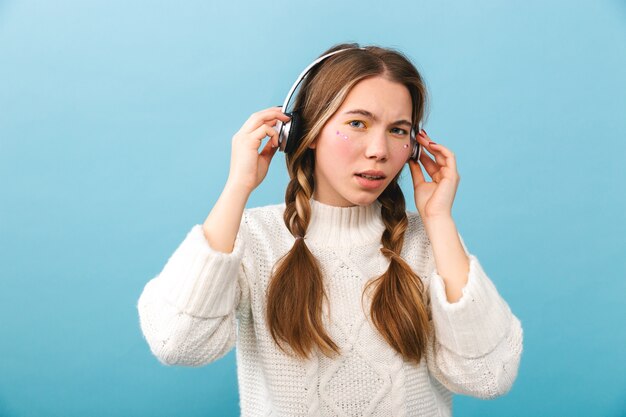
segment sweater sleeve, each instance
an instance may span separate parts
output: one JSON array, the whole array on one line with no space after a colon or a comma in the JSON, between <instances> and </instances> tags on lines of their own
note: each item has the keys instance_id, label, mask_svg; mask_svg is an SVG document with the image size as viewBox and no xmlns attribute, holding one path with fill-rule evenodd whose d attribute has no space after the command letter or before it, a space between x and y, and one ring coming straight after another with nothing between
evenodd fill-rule
<instances>
[{"instance_id":1,"label":"sweater sleeve","mask_svg":"<svg viewBox=\"0 0 626 417\"><path fill-rule=\"evenodd\" d=\"M208 243L200 224L194 225L168 260L160 273L145 284L137 303L140 327L152 353L165 365L200 366L210 363L224 356L235 346L237 333L236 318L241 311L249 308L249 287L242 261L246 242L245 217L244 212L232 253L225 253L214 250Z\"/></svg>"},{"instance_id":2,"label":"sweater sleeve","mask_svg":"<svg viewBox=\"0 0 626 417\"><path fill-rule=\"evenodd\" d=\"M445 283L434 266L430 278L429 298L432 316L431 327L431 336L426 353L429 372L442 384L452 392L484 399L492 399L506 394L512 387L517 375L522 352L523 331L519 320L513 313L483 269L476 256L470 254L463 240L459 234L464 249L470 261L468 277L468 281L462 291L462 296L456 303L448 303L445 291Z\"/></svg>"}]
</instances>

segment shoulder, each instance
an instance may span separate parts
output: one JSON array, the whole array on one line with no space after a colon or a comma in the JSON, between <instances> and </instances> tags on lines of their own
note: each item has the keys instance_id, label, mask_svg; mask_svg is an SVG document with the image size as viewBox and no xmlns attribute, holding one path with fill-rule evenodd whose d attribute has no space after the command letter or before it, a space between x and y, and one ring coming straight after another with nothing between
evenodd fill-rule
<instances>
[{"instance_id":1,"label":"shoulder","mask_svg":"<svg viewBox=\"0 0 626 417\"><path fill-rule=\"evenodd\" d=\"M283 216L286 205L284 202L279 204L275 204L244 209L242 223L244 223L247 252L244 256L250 270L259 270L260 264L267 265L273 265L277 259L289 250L293 244L293 239L284 222Z\"/></svg>"},{"instance_id":2,"label":"shoulder","mask_svg":"<svg viewBox=\"0 0 626 417\"><path fill-rule=\"evenodd\" d=\"M283 215L286 205L284 202L276 204L268 205L249 208L245 208L242 221L250 233L255 234L270 234L277 233L280 229L284 227Z\"/></svg>"},{"instance_id":3,"label":"shoulder","mask_svg":"<svg viewBox=\"0 0 626 417\"><path fill-rule=\"evenodd\" d=\"M286 206L285 202L275 204L262 206L247 208L244 209L244 214L248 220L252 221L256 220L256 221L265 219L270 218L274 218L278 216L282 217Z\"/></svg>"},{"instance_id":4,"label":"shoulder","mask_svg":"<svg viewBox=\"0 0 626 417\"><path fill-rule=\"evenodd\" d=\"M418 212L411 212L407 211L408 225L404 238L404 242L402 250L402 255L420 276L425 276L432 263L432 254L431 243L425 230L422 218Z\"/></svg>"}]
</instances>

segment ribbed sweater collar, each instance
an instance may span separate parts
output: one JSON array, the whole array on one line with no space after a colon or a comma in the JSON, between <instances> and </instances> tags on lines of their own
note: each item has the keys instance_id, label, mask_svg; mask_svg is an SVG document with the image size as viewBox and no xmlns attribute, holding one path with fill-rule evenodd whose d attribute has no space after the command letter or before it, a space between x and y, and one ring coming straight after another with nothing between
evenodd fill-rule
<instances>
[{"instance_id":1,"label":"ribbed sweater collar","mask_svg":"<svg viewBox=\"0 0 626 417\"><path fill-rule=\"evenodd\" d=\"M325 204L311 198L310 202L311 208L311 219L305 237L305 241L320 245L336 247L345 247L379 242L385 229L381 213L381 203L377 200L366 206L337 207Z\"/></svg>"}]
</instances>

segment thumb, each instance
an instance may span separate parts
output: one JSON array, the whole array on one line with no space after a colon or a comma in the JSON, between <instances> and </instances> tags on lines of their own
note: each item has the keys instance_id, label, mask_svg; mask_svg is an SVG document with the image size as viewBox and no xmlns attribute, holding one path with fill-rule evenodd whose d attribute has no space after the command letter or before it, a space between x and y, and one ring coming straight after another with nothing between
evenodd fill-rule
<instances>
[{"instance_id":1,"label":"thumb","mask_svg":"<svg viewBox=\"0 0 626 417\"><path fill-rule=\"evenodd\" d=\"M417 161L409 160L409 166L411 174L414 189L415 188L425 182L425 178L421 168L418 162Z\"/></svg>"},{"instance_id":2,"label":"thumb","mask_svg":"<svg viewBox=\"0 0 626 417\"><path fill-rule=\"evenodd\" d=\"M270 162L277 151L279 147L275 147L274 148L272 139L270 138L265 145L263 149L259 155L260 158L269 165Z\"/></svg>"}]
</instances>

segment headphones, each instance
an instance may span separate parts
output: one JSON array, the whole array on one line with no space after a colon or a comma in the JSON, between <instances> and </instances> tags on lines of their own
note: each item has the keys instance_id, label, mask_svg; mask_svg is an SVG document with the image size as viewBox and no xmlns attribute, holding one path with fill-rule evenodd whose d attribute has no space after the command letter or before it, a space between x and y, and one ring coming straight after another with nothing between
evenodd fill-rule
<instances>
[{"instance_id":1,"label":"headphones","mask_svg":"<svg viewBox=\"0 0 626 417\"><path fill-rule=\"evenodd\" d=\"M292 153L298 146L302 138L303 124L302 118L297 109L289 113L284 113L292 118L284 124L280 119L274 128L278 133L278 149L286 153ZM334 51L320 57L307 66L301 73L298 78L292 86L282 106L283 112L287 109L288 104L296 88L309 72L319 63L329 57L340 52L353 49L367 49L362 47L356 48L347 48ZM410 132L411 152L409 159L417 161L421 154L422 148L416 139L415 127L412 127Z\"/></svg>"}]
</instances>

